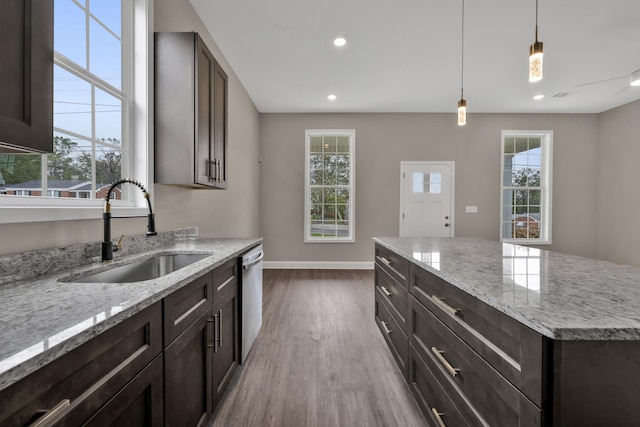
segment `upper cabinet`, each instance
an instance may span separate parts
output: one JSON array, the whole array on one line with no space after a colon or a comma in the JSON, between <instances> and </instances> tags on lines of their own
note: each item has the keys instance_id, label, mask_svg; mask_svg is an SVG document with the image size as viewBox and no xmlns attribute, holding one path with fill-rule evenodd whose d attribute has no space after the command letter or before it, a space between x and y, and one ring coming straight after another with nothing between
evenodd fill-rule
<instances>
[{"instance_id":1,"label":"upper cabinet","mask_svg":"<svg viewBox=\"0 0 640 427\"><path fill-rule=\"evenodd\" d=\"M217 62L198 34L193 32L183 33L155 33L155 182L197 188L227 188L227 94L228 90L227 75Z\"/></svg>"},{"instance_id":2,"label":"upper cabinet","mask_svg":"<svg viewBox=\"0 0 640 427\"><path fill-rule=\"evenodd\" d=\"M0 4L0 42L3 46L0 50L0 143L0 152L53 152L53 1L29 0L3 0Z\"/></svg>"}]
</instances>

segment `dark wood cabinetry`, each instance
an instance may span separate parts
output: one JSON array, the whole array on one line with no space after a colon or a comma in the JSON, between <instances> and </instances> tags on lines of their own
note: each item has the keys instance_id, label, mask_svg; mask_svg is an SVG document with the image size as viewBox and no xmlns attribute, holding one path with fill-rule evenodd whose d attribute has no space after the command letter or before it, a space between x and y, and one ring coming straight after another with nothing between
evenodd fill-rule
<instances>
[{"instance_id":1,"label":"dark wood cabinetry","mask_svg":"<svg viewBox=\"0 0 640 427\"><path fill-rule=\"evenodd\" d=\"M375 314L376 322L392 352L403 375L407 378L408 346L407 328L408 312L408 288L409 262L383 247L376 245L374 278L375 276Z\"/></svg>"},{"instance_id":2,"label":"dark wood cabinetry","mask_svg":"<svg viewBox=\"0 0 640 427\"><path fill-rule=\"evenodd\" d=\"M53 15L54 1L11 0L0 2L0 28L2 28L2 48L0 52L0 100L0 152L52 152L53 148Z\"/></svg>"},{"instance_id":3,"label":"dark wood cabinetry","mask_svg":"<svg viewBox=\"0 0 640 427\"><path fill-rule=\"evenodd\" d=\"M137 414L135 419L145 421L140 424L130 421L129 425L161 425L163 408L162 383L162 323L161 303L157 303L108 330L8 388L0 392L0 426L25 426L45 416L58 420L58 425L80 425L88 422L92 424L103 418L112 423L117 412L112 408ZM128 402L121 407L116 402ZM112 414L105 419L105 413Z\"/></svg>"},{"instance_id":4,"label":"dark wood cabinetry","mask_svg":"<svg viewBox=\"0 0 640 427\"><path fill-rule=\"evenodd\" d=\"M197 33L162 33L155 33L155 182L159 183L197 188L227 188L227 113L228 91L227 75Z\"/></svg>"},{"instance_id":5,"label":"dark wood cabinetry","mask_svg":"<svg viewBox=\"0 0 640 427\"><path fill-rule=\"evenodd\" d=\"M234 376L239 362L238 319L238 295L237 262L232 259L172 294L164 299L165 319L165 349L164 353L165 373L165 426L205 426Z\"/></svg>"}]
</instances>

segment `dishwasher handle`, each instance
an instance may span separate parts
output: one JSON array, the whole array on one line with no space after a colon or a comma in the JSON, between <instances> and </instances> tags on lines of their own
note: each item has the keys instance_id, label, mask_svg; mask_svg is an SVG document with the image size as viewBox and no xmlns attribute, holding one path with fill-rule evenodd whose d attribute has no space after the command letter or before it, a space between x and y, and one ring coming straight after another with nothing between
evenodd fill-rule
<instances>
[{"instance_id":1,"label":"dishwasher handle","mask_svg":"<svg viewBox=\"0 0 640 427\"><path fill-rule=\"evenodd\" d=\"M262 250L259 254L259 256L255 259L249 262L245 263L244 262L242 267L244 271L259 263L263 260L264 256L264 252Z\"/></svg>"}]
</instances>

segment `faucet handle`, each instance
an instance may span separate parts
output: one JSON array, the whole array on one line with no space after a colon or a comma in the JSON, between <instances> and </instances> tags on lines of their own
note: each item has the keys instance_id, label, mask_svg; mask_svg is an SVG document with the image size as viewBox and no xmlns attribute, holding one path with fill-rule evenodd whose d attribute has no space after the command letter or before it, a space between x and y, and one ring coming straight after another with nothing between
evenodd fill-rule
<instances>
[{"instance_id":1,"label":"faucet handle","mask_svg":"<svg viewBox=\"0 0 640 427\"><path fill-rule=\"evenodd\" d=\"M115 249L112 250L115 251L113 252L122 250L122 241L124 237L124 234L122 234L118 241Z\"/></svg>"}]
</instances>

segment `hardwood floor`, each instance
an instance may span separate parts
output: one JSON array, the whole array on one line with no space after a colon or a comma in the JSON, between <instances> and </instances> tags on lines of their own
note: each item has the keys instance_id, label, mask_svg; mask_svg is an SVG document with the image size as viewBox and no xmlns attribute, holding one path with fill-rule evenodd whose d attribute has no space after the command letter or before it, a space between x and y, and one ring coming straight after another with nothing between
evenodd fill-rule
<instances>
[{"instance_id":1,"label":"hardwood floor","mask_svg":"<svg viewBox=\"0 0 640 427\"><path fill-rule=\"evenodd\" d=\"M263 326L245 363L241 368L210 424L215 427L290 426L386 426L425 426L426 422L374 321L374 289L373 270L265 270L263 292Z\"/></svg>"}]
</instances>

